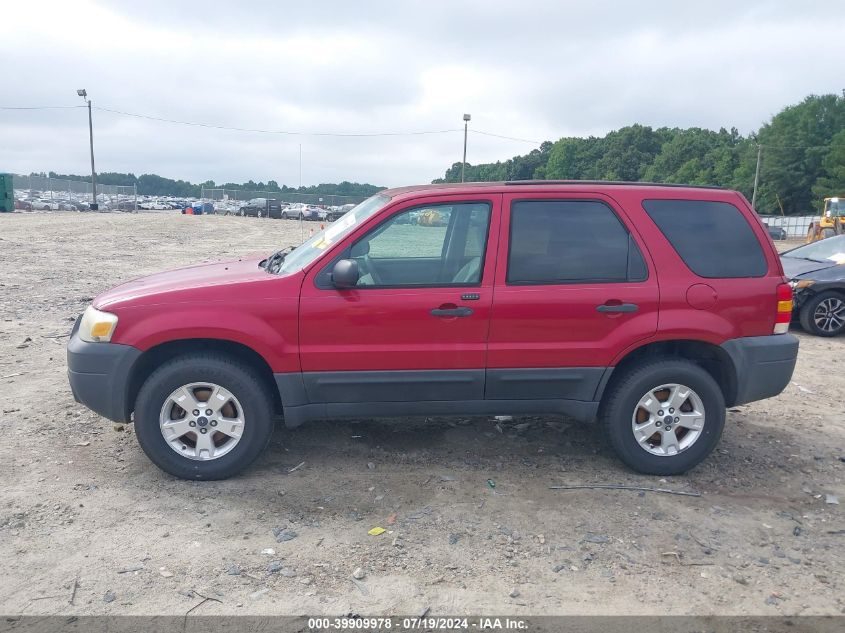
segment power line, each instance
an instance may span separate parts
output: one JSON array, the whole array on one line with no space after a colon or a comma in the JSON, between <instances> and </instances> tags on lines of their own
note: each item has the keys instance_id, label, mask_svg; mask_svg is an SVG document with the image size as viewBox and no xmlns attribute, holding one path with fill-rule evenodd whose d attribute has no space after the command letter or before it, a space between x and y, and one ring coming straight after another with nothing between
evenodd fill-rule
<instances>
[{"instance_id":1,"label":"power line","mask_svg":"<svg viewBox=\"0 0 845 633\"><path fill-rule=\"evenodd\" d=\"M460 129L431 130L400 132L347 133L335 132L309 132L255 128L247 128L192 121L186 121L129 112L97 106L93 106L93 109L117 115L173 124L221 130L243 132L298 136L329 137L350 137L354 138L369 137L416 136L425 135L446 134L463 131ZM542 142L471 129L470 132L493 137L538 145ZM0 110L32 110L81 108L87 106L44 106L22 107L4 107L0 106Z\"/></svg>"},{"instance_id":2,"label":"power line","mask_svg":"<svg viewBox=\"0 0 845 633\"><path fill-rule=\"evenodd\" d=\"M356 138L378 137L415 136L427 135L446 134L463 131L456 128L451 129L398 132L349 133L333 132L310 132L253 128L246 128L199 122L178 120L124 111L108 108L93 106L93 109L113 114L148 120L173 124L230 131L297 136ZM49 106L0 106L0 110L7 111L30 111L60 109L75 109L88 107L84 105L51 105ZM469 129L470 133L536 145L541 145L544 141L533 140L474 129ZM828 149L845 147L840 145L784 145L754 144L765 149ZM738 145L730 147L716 148L740 151L747 148Z\"/></svg>"},{"instance_id":3,"label":"power line","mask_svg":"<svg viewBox=\"0 0 845 633\"><path fill-rule=\"evenodd\" d=\"M457 129L399 132L355 133L309 132L246 128L170 119L94 106L94 109L115 114L160 122L231 131L299 136L342 137L377 137L429 135L451 133L461 131Z\"/></svg>"},{"instance_id":4,"label":"power line","mask_svg":"<svg viewBox=\"0 0 845 633\"><path fill-rule=\"evenodd\" d=\"M469 132L482 135L487 136L505 139L528 143L531 144L540 145L544 142L540 141L532 140L521 138L492 133L474 129L470 129Z\"/></svg>"},{"instance_id":5,"label":"power line","mask_svg":"<svg viewBox=\"0 0 845 633\"><path fill-rule=\"evenodd\" d=\"M758 146L767 149L820 149L841 148L845 146L841 145L810 145L802 146L796 145L792 146L788 145L775 145L761 144Z\"/></svg>"},{"instance_id":6,"label":"power line","mask_svg":"<svg viewBox=\"0 0 845 633\"><path fill-rule=\"evenodd\" d=\"M75 105L73 106L24 106L20 107L4 106L0 106L0 110L37 110L60 109L69 109L84 108L88 106L82 105Z\"/></svg>"}]
</instances>

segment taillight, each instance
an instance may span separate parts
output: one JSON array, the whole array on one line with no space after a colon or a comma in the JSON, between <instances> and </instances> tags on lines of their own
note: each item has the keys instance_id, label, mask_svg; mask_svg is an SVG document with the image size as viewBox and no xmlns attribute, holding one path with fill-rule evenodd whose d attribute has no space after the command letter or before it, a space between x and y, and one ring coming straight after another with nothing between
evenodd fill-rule
<instances>
[{"instance_id":1,"label":"taillight","mask_svg":"<svg viewBox=\"0 0 845 633\"><path fill-rule=\"evenodd\" d=\"M792 290L789 284L784 283L777 286L777 309L773 334L782 334L788 332L789 325L791 320L793 308L793 295Z\"/></svg>"}]
</instances>

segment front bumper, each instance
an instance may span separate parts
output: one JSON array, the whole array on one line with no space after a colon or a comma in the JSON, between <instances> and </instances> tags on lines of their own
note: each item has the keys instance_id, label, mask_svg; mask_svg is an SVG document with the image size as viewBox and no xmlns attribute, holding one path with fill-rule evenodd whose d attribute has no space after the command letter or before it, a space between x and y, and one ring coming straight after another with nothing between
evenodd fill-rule
<instances>
[{"instance_id":1,"label":"front bumper","mask_svg":"<svg viewBox=\"0 0 845 633\"><path fill-rule=\"evenodd\" d=\"M79 320L76 321L67 348L68 379L75 400L108 419L118 422L128 422L130 418L129 388L131 371L134 364L141 355L141 351L131 346L112 343L90 343L82 340L78 335Z\"/></svg>"},{"instance_id":2,"label":"front bumper","mask_svg":"<svg viewBox=\"0 0 845 633\"><path fill-rule=\"evenodd\" d=\"M791 379L797 358L799 344L797 338L792 333L766 336L746 337L729 340L720 345L732 359L736 375L736 394L728 406L739 405L775 396L782 392Z\"/></svg>"}]
</instances>

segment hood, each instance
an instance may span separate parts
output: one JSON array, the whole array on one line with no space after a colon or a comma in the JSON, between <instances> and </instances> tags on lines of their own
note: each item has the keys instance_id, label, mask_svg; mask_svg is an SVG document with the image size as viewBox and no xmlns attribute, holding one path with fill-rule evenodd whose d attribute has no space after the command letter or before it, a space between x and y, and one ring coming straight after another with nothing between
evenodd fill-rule
<instances>
[{"instance_id":1,"label":"hood","mask_svg":"<svg viewBox=\"0 0 845 633\"><path fill-rule=\"evenodd\" d=\"M819 262L791 257L781 257L781 262L786 276L790 279L813 272L830 268L837 265L835 262Z\"/></svg>"},{"instance_id":2,"label":"hood","mask_svg":"<svg viewBox=\"0 0 845 633\"><path fill-rule=\"evenodd\" d=\"M189 299L187 292L191 293L191 298L202 298L218 287L249 282L268 280L273 277L258 265L266 256L256 256L227 262L195 265L154 274L132 280L117 286L97 296L92 303L96 309L104 309L119 303L145 304L154 303L163 295L173 293L186 292L185 299Z\"/></svg>"}]
</instances>

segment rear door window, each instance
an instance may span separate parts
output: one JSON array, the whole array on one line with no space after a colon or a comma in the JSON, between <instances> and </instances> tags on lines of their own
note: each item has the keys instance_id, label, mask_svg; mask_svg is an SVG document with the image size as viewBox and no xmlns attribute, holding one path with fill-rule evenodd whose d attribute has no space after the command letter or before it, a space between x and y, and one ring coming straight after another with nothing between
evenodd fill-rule
<instances>
[{"instance_id":1,"label":"rear door window","mask_svg":"<svg viewBox=\"0 0 845 633\"><path fill-rule=\"evenodd\" d=\"M710 278L743 278L764 276L768 268L759 240L741 211L730 203L711 201L685 200L644 200L643 206L649 216L655 223L690 270L701 277Z\"/></svg>"},{"instance_id":2,"label":"rear door window","mask_svg":"<svg viewBox=\"0 0 845 633\"><path fill-rule=\"evenodd\" d=\"M511 208L507 284L552 284L607 283L645 280L647 271L641 252L628 231L610 207L602 202L590 200L544 200L514 201Z\"/></svg>"}]
</instances>

